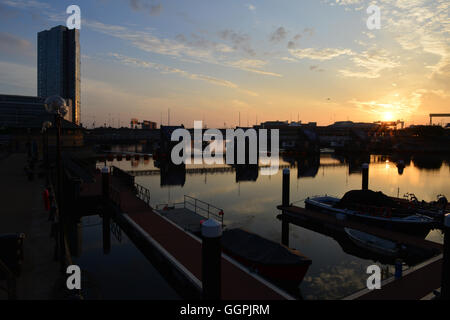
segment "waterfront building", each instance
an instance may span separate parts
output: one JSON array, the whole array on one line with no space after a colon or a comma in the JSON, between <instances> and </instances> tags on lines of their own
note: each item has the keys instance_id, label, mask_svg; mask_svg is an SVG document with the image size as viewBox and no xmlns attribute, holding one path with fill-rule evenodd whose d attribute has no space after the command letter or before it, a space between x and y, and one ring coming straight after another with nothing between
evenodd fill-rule
<instances>
[{"instance_id":1,"label":"waterfront building","mask_svg":"<svg viewBox=\"0 0 450 320\"><path fill-rule=\"evenodd\" d=\"M45 98L32 96L10 95L0 94L0 127L7 128L24 128L28 122L34 118L43 116L47 114L45 107ZM66 99L66 103L69 107L69 111L65 118L66 120L71 121L72 117L72 103L70 99Z\"/></svg>"},{"instance_id":2,"label":"waterfront building","mask_svg":"<svg viewBox=\"0 0 450 320\"><path fill-rule=\"evenodd\" d=\"M38 73L37 86L38 96L44 98L54 95L58 95L64 98L72 100L71 113L71 121L79 126L80 122L80 55L79 30L75 29L69 29L64 26L57 26L49 30L45 30L38 33Z\"/></svg>"}]
</instances>

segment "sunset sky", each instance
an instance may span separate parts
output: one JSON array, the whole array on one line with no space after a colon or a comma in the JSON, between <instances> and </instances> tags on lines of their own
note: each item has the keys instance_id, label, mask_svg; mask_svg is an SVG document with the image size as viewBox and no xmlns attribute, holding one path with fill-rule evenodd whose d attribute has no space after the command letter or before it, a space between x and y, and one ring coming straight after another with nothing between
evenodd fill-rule
<instances>
[{"instance_id":1,"label":"sunset sky","mask_svg":"<svg viewBox=\"0 0 450 320\"><path fill-rule=\"evenodd\" d=\"M353 0L239 0L208 1L204 0L98 0L80 1L0 0L0 94L36 95L36 60L37 32L66 22L66 6L77 4L81 9L82 94L81 107L82 124L89 127L106 123L128 125L131 118L150 120L167 124L167 111L170 107L171 124L184 124L190 128L195 120L204 120L208 127L236 126L241 112L241 125L270 120L316 121L321 126L340 120L369 121L402 119L408 124L426 124L430 112L450 112L450 0L397 0L375 1ZM371 3L381 8L381 29L369 30L366 25L369 14L365 11Z\"/></svg>"}]
</instances>

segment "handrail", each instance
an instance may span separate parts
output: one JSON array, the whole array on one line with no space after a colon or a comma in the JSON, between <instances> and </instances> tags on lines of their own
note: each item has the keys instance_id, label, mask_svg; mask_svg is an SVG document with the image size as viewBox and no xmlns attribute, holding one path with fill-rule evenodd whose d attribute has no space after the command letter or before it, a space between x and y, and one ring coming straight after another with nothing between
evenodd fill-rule
<instances>
[{"instance_id":1,"label":"handrail","mask_svg":"<svg viewBox=\"0 0 450 320\"><path fill-rule=\"evenodd\" d=\"M138 184L139 183L134 183L134 185L138 198L140 199L150 206L150 201L151 197L150 196L150 190L147 188L143 186Z\"/></svg>"},{"instance_id":2,"label":"handrail","mask_svg":"<svg viewBox=\"0 0 450 320\"><path fill-rule=\"evenodd\" d=\"M193 197L192 196L184 195L184 208L186 208L188 204L194 207L194 212L203 216L209 219L211 215L219 221L223 226L223 218L224 214L223 209L221 209L215 206L203 201ZM200 210L205 213L206 213L206 216L198 211L200 211ZM201 205L206 206L206 208L201 206ZM192 200L193 200L195 201L193 203ZM189 201L190 198L191 201Z\"/></svg>"},{"instance_id":3,"label":"handrail","mask_svg":"<svg viewBox=\"0 0 450 320\"><path fill-rule=\"evenodd\" d=\"M58 228L55 236L55 240L57 256L59 257L62 269L69 265L73 264L69 246L68 243L66 229L63 225L62 243L60 243L60 234L61 230ZM59 206L56 199L53 183L50 183L50 192L52 196L52 205L55 209L54 218L55 218L55 222L60 223L60 219L61 219L59 210ZM61 256L61 245L65 246L64 247L64 256Z\"/></svg>"}]
</instances>

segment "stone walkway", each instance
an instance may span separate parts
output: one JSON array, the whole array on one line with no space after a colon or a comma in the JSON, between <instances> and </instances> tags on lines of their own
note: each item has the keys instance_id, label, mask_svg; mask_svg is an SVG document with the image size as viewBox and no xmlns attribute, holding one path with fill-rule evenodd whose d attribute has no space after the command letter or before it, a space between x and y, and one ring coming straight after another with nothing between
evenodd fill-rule
<instances>
[{"instance_id":1,"label":"stone walkway","mask_svg":"<svg viewBox=\"0 0 450 320\"><path fill-rule=\"evenodd\" d=\"M54 255L54 241L50 236L51 223L48 219L48 214L44 209L42 194L44 187L44 180L38 178L36 173L34 181L29 181L24 171L26 164L26 154L14 154L0 160L0 199L1 203L0 218L0 234L20 232L25 234L24 247L24 258L21 276L17 280L17 299L48 299L52 298L55 285L62 275L59 270L59 263L53 259ZM0 290L0 299L7 298L4 292ZM0 282L1 287L5 284Z\"/></svg>"}]
</instances>

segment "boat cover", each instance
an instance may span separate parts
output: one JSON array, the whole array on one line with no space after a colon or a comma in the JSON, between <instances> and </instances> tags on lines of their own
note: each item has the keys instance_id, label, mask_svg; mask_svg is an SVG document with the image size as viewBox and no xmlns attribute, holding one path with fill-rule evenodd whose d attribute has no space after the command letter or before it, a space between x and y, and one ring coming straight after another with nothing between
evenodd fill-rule
<instances>
[{"instance_id":1,"label":"boat cover","mask_svg":"<svg viewBox=\"0 0 450 320\"><path fill-rule=\"evenodd\" d=\"M351 190L346 193L341 199L334 207L339 208L346 208L350 207L355 204L371 206L382 207L396 208L399 206L396 202L386 195L379 191L377 192L369 190Z\"/></svg>"},{"instance_id":2,"label":"boat cover","mask_svg":"<svg viewBox=\"0 0 450 320\"><path fill-rule=\"evenodd\" d=\"M224 231L222 237L222 245L223 249L243 258L261 264L275 265L302 264L306 263L310 264L311 260L305 256L293 252L280 244L261 237L255 234L246 231L242 229L237 228Z\"/></svg>"}]
</instances>

